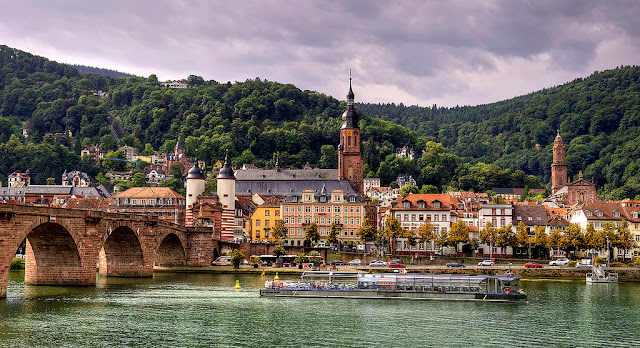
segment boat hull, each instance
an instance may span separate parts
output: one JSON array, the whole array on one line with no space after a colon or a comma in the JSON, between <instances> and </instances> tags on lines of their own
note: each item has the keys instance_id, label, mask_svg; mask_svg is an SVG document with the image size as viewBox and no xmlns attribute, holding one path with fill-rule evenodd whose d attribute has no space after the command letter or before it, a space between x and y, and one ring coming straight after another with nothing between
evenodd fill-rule
<instances>
[{"instance_id":1,"label":"boat hull","mask_svg":"<svg viewBox=\"0 0 640 348\"><path fill-rule=\"evenodd\" d=\"M310 298L337 298L360 299L392 299L415 300L438 300L461 301L507 302L519 302L526 301L528 295L519 293L475 293L453 292L425 292L403 291L387 291L365 290L320 290L306 289L302 290L292 289L268 289L264 288L260 290L260 297L287 297Z\"/></svg>"}]
</instances>

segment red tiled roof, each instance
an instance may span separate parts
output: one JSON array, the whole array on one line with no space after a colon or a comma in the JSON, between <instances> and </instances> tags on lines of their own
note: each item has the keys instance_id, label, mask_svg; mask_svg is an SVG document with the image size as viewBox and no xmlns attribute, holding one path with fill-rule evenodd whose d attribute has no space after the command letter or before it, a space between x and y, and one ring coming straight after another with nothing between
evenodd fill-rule
<instances>
[{"instance_id":1,"label":"red tiled roof","mask_svg":"<svg viewBox=\"0 0 640 348\"><path fill-rule=\"evenodd\" d=\"M113 198L168 198L185 199L185 197L167 187L133 187L123 192L116 194Z\"/></svg>"}]
</instances>

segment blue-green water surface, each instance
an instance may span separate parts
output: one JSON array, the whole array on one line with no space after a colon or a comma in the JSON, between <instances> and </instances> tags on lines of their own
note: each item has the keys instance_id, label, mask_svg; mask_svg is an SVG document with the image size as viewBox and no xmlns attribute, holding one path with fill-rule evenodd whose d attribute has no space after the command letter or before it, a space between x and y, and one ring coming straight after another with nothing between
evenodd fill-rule
<instances>
[{"instance_id":1,"label":"blue-green water surface","mask_svg":"<svg viewBox=\"0 0 640 348\"><path fill-rule=\"evenodd\" d=\"M626 283L615 285L560 281L523 281L523 288L530 294L527 304L514 304L431 301L321 299L287 299L259 298L258 288L265 282L257 275L158 273L149 279L99 278L96 287L61 287L24 285L22 272L10 272L7 298L0 301L0 347L37 347L44 346L67 347L193 347L230 346L253 347L498 347L636 347L640 346L640 284ZM233 288L237 278L243 287L238 293Z\"/></svg>"}]
</instances>

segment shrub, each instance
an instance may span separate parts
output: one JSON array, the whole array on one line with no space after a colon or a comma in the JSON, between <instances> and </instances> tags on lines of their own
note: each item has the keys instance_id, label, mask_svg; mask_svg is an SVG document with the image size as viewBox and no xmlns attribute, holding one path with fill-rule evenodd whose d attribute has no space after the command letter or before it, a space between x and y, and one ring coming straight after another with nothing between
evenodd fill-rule
<instances>
[{"instance_id":1,"label":"shrub","mask_svg":"<svg viewBox=\"0 0 640 348\"><path fill-rule=\"evenodd\" d=\"M620 262L611 262L610 265L612 267L627 267L628 265L624 263Z\"/></svg>"},{"instance_id":2,"label":"shrub","mask_svg":"<svg viewBox=\"0 0 640 348\"><path fill-rule=\"evenodd\" d=\"M10 266L10 270L21 270L25 268L24 263L24 259L22 258L14 258L11 263Z\"/></svg>"},{"instance_id":3,"label":"shrub","mask_svg":"<svg viewBox=\"0 0 640 348\"><path fill-rule=\"evenodd\" d=\"M575 267L575 265L576 265L578 261L570 261L569 263L568 261L567 267Z\"/></svg>"},{"instance_id":4,"label":"shrub","mask_svg":"<svg viewBox=\"0 0 640 348\"><path fill-rule=\"evenodd\" d=\"M231 259L231 263L234 267L235 268L239 268L239 267L241 263L244 259L244 251L241 249L235 249L230 253Z\"/></svg>"},{"instance_id":5,"label":"shrub","mask_svg":"<svg viewBox=\"0 0 640 348\"><path fill-rule=\"evenodd\" d=\"M595 265L599 265L606 264L606 259L601 257L597 257L594 261Z\"/></svg>"}]
</instances>

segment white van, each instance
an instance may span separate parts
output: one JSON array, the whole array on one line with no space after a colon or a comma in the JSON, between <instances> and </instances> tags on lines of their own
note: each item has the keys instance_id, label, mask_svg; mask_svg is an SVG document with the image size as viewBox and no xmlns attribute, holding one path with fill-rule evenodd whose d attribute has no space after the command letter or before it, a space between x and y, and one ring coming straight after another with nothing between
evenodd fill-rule
<instances>
[{"instance_id":1,"label":"white van","mask_svg":"<svg viewBox=\"0 0 640 348\"><path fill-rule=\"evenodd\" d=\"M213 260L212 265L221 266L230 266L231 264L231 257L229 256L221 256L214 261Z\"/></svg>"}]
</instances>

